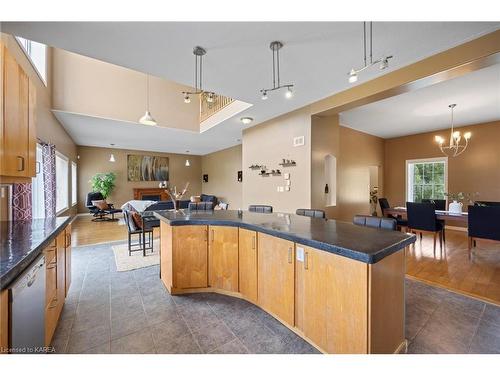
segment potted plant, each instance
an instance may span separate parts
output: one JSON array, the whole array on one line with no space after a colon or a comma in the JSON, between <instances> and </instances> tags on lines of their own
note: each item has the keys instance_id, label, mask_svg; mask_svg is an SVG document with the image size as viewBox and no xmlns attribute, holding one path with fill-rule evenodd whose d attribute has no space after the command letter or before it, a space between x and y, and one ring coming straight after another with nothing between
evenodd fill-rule
<instances>
[{"instance_id":1,"label":"potted plant","mask_svg":"<svg viewBox=\"0 0 500 375\"><path fill-rule=\"evenodd\" d=\"M105 200L110 196L115 186L116 175L112 172L107 173L99 173L93 176L89 182L91 183L94 192L100 192Z\"/></svg>"}]
</instances>

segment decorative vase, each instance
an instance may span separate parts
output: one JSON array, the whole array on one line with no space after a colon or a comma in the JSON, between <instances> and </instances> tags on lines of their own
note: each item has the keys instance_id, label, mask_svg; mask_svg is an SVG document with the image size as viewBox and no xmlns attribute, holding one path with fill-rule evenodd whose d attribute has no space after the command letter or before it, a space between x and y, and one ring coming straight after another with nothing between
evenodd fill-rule
<instances>
[{"instance_id":1,"label":"decorative vase","mask_svg":"<svg viewBox=\"0 0 500 375\"><path fill-rule=\"evenodd\" d=\"M462 213L462 209L463 205L461 202L457 202L455 199L453 202L449 204L449 212L452 213L458 214Z\"/></svg>"}]
</instances>

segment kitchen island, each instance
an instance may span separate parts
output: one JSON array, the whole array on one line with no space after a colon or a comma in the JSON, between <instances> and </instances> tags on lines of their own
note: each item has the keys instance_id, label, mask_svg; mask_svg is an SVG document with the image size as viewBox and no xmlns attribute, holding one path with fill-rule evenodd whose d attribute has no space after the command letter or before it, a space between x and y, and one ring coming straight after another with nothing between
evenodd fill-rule
<instances>
[{"instance_id":1,"label":"kitchen island","mask_svg":"<svg viewBox=\"0 0 500 375\"><path fill-rule=\"evenodd\" d=\"M287 214L267 214L236 211L187 212L159 211L154 214L160 221L161 248L160 253L161 279L170 293L217 292L244 299L262 308L324 353L395 353L405 349L404 322L404 300L405 248L415 241L415 236L394 231L361 227L342 222Z\"/></svg>"}]
</instances>

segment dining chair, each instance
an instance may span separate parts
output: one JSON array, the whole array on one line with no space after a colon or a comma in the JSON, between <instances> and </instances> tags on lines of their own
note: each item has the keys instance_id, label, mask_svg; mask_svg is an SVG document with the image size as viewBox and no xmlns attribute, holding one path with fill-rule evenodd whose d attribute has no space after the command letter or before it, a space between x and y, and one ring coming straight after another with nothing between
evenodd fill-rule
<instances>
[{"instance_id":1,"label":"dining chair","mask_svg":"<svg viewBox=\"0 0 500 375\"><path fill-rule=\"evenodd\" d=\"M252 212L267 213L272 213L273 211L273 207L269 205L249 205L248 211Z\"/></svg>"},{"instance_id":2,"label":"dining chair","mask_svg":"<svg viewBox=\"0 0 500 375\"><path fill-rule=\"evenodd\" d=\"M424 203L431 203L435 204L436 211L437 210L446 211L446 200L442 199L422 199L421 202ZM444 229L445 224L445 220L439 219L437 220L442 223ZM443 229L443 242L446 242L446 239L445 232Z\"/></svg>"},{"instance_id":3,"label":"dining chair","mask_svg":"<svg viewBox=\"0 0 500 375\"><path fill-rule=\"evenodd\" d=\"M357 225L381 229L396 230L397 228L397 223L395 219L389 218L379 217L368 215L355 215L353 219L353 224Z\"/></svg>"},{"instance_id":4,"label":"dining chair","mask_svg":"<svg viewBox=\"0 0 500 375\"><path fill-rule=\"evenodd\" d=\"M320 218L325 219L326 217L325 211L318 209L297 209L296 211L296 215L303 216L311 217L316 218Z\"/></svg>"},{"instance_id":5,"label":"dining chair","mask_svg":"<svg viewBox=\"0 0 500 375\"><path fill-rule=\"evenodd\" d=\"M412 233L419 234L421 241L423 233L432 233L434 237L434 244L433 248L435 253L437 236L439 235L440 246L441 250L443 249L444 223L436 219L435 204L431 203L422 203L406 202L408 222L408 230Z\"/></svg>"},{"instance_id":6,"label":"dining chair","mask_svg":"<svg viewBox=\"0 0 500 375\"><path fill-rule=\"evenodd\" d=\"M484 206L470 205L468 208L468 250L469 260L472 260L472 249L476 247L477 240L481 240L491 242L500 242L500 206Z\"/></svg>"},{"instance_id":7,"label":"dining chair","mask_svg":"<svg viewBox=\"0 0 500 375\"><path fill-rule=\"evenodd\" d=\"M408 227L408 221L404 219L399 215L398 216L390 215L385 215L383 210L387 209L391 208L391 207L387 199L388 198L380 198L378 199L381 210L383 216L396 220L397 224L398 230L401 230L402 227Z\"/></svg>"},{"instance_id":8,"label":"dining chair","mask_svg":"<svg viewBox=\"0 0 500 375\"><path fill-rule=\"evenodd\" d=\"M436 208L436 210L446 211L446 200L444 199L422 199L421 202L424 203L434 203Z\"/></svg>"}]
</instances>

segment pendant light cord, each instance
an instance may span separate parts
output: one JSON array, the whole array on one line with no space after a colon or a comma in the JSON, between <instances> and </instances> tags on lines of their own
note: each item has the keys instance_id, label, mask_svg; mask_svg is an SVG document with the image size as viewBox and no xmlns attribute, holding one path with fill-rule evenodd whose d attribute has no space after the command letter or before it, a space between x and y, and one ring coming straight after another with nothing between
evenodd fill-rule
<instances>
[{"instance_id":1,"label":"pendant light cord","mask_svg":"<svg viewBox=\"0 0 500 375\"><path fill-rule=\"evenodd\" d=\"M149 73L147 76L147 108L148 112L150 110L149 99Z\"/></svg>"}]
</instances>

